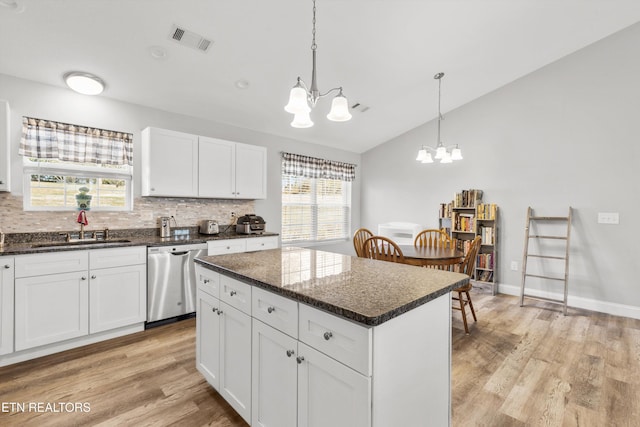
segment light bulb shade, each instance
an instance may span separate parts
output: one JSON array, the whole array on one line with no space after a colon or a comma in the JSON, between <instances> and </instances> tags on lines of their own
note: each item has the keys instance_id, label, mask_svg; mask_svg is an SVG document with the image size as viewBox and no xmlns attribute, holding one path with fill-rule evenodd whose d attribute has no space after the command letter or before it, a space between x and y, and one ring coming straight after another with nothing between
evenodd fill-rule
<instances>
[{"instance_id":1,"label":"light bulb shade","mask_svg":"<svg viewBox=\"0 0 640 427\"><path fill-rule=\"evenodd\" d=\"M340 92L332 101L331 109L326 118L332 121L341 122L351 120L352 116L349 112L348 102L346 97Z\"/></svg>"},{"instance_id":2,"label":"light bulb shade","mask_svg":"<svg viewBox=\"0 0 640 427\"><path fill-rule=\"evenodd\" d=\"M451 159L454 160L462 160L463 158L461 152L461 148L460 150L457 146L452 150L451 155Z\"/></svg>"},{"instance_id":3,"label":"light bulb shade","mask_svg":"<svg viewBox=\"0 0 640 427\"><path fill-rule=\"evenodd\" d=\"M78 72L68 72L63 77L65 82L69 88L79 93L87 95L99 95L104 89L105 85L103 81L98 77L88 73Z\"/></svg>"},{"instance_id":4,"label":"light bulb shade","mask_svg":"<svg viewBox=\"0 0 640 427\"><path fill-rule=\"evenodd\" d=\"M450 153L445 151L445 153L442 158L441 157L440 163L452 163L452 157Z\"/></svg>"},{"instance_id":5,"label":"light bulb shade","mask_svg":"<svg viewBox=\"0 0 640 427\"><path fill-rule=\"evenodd\" d=\"M427 153L425 157L421 162L424 163L432 163L434 162L432 157L430 153Z\"/></svg>"},{"instance_id":6,"label":"light bulb shade","mask_svg":"<svg viewBox=\"0 0 640 427\"><path fill-rule=\"evenodd\" d=\"M307 128L312 127L314 123L311 121L310 117L309 112L303 112L299 113L296 113L292 122L291 121L291 126L295 128Z\"/></svg>"},{"instance_id":7,"label":"light bulb shade","mask_svg":"<svg viewBox=\"0 0 640 427\"><path fill-rule=\"evenodd\" d=\"M445 147L441 144L439 144L436 150L435 159L441 159L447 154L446 147Z\"/></svg>"},{"instance_id":8,"label":"light bulb shade","mask_svg":"<svg viewBox=\"0 0 640 427\"><path fill-rule=\"evenodd\" d=\"M305 89L298 84L291 89L288 104L284 107L285 111L294 114L307 113L307 117L311 109L308 104L307 99L307 93Z\"/></svg>"},{"instance_id":9,"label":"light bulb shade","mask_svg":"<svg viewBox=\"0 0 640 427\"><path fill-rule=\"evenodd\" d=\"M420 149L416 158L416 161L422 161L427 157L427 153L426 149L422 148L423 149Z\"/></svg>"}]
</instances>

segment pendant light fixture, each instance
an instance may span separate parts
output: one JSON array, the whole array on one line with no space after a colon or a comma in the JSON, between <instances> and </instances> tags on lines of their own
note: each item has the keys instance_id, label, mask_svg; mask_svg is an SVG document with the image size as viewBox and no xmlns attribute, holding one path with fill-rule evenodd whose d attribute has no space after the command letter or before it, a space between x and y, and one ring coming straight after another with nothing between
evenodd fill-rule
<instances>
[{"instance_id":1,"label":"pendant light fixture","mask_svg":"<svg viewBox=\"0 0 640 427\"><path fill-rule=\"evenodd\" d=\"M441 112L441 80L445 73L440 72L435 75L434 79L438 80L438 116L437 139L437 145L435 148L430 146L424 145L420 148L416 160L422 163L433 163L435 159L440 160L440 163L451 163L455 160L462 160L462 155L461 150L458 145L447 147L442 143L441 136L441 122L443 119ZM433 157L431 153L436 153Z\"/></svg>"},{"instance_id":2,"label":"pendant light fixture","mask_svg":"<svg viewBox=\"0 0 640 427\"><path fill-rule=\"evenodd\" d=\"M295 115L291 126L297 128L307 128L313 126L310 116L310 112L320 98L326 96L335 91L339 92L332 102L331 109L327 117L331 121L341 122L350 120L352 116L349 111L347 98L343 94L342 87L333 88L324 93L320 93L317 84L316 59L316 53L317 47L315 38L316 32L316 1L313 0L312 41L311 47L312 53L312 77L310 90L299 76L297 82L291 90L288 104L283 108L288 112Z\"/></svg>"}]
</instances>

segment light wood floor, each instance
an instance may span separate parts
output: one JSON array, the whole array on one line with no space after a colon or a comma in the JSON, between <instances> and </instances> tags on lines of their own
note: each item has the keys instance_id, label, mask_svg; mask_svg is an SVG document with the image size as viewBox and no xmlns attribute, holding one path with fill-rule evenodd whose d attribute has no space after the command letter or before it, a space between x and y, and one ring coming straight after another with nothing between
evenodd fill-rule
<instances>
[{"instance_id":1,"label":"light wood floor","mask_svg":"<svg viewBox=\"0 0 640 427\"><path fill-rule=\"evenodd\" d=\"M453 426L640 426L640 321L572 309L567 317L562 316L557 306L537 302L520 309L516 298L502 295L496 297L472 293L479 321L471 326L471 336L464 335L459 312L453 312L453 357L452 388ZM126 426L201 426L247 426L244 422L204 381L194 366L195 332L194 319L185 321L0 369L0 426L62 426L85 425ZM89 403L90 413L36 413L4 412L14 402Z\"/></svg>"}]
</instances>

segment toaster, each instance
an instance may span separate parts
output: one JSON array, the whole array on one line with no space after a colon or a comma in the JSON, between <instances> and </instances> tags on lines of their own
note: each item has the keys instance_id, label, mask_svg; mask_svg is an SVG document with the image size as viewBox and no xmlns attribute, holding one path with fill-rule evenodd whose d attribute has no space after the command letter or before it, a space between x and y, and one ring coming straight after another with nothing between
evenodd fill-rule
<instances>
[{"instance_id":1,"label":"toaster","mask_svg":"<svg viewBox=\"0 0 640 427\"><path fill-rule=\"evenodd\" d=\"M217 221L215 220L202 220L200 223L199 229L199 233L202 234L206 234L210 235L219 233L219 225Z\"/></svg>"},{"instance_id":2,"label":"toaster","mask_svg":"<svg viewBox=\"0 0 640 427\"><path fill-rule=\"evenodd\" d=\"M236 226L236 233L241 234L260 234L264 233L265 229L265 222L263 218L254 214L247 214L238 218Z\"/></svg>"}]
</instances>

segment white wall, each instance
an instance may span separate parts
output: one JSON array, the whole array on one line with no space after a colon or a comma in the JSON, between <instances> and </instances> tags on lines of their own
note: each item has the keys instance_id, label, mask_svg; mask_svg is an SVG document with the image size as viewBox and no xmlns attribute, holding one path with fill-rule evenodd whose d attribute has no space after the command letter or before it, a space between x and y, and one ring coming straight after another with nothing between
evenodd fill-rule
<instances>
[{"instance_id":1,"label":"white wall","mask_svg":"<svg viewBox=\"0 0 640 427\"><path fill-rule=\"evenodd\" d=\"M465 160L448 165L420 164L414 160L420 144L436 145L436 122L430 122L363 154L362 226L375 229L379 223L398 219L436 226L438 203L450 201L455 192L471 188L483 189L486 202L497 203L501 210L499 283L503 292L518 292L522 273L509 270L512 259L521 267L526 209L531 205L539 214L566 215L568 206L574 207L570 262L570 304L640 318L640 288L636 274L637 242L637 219L640 209L639 137L640 132L640 23L611 36L445 115L442 130L444 144L460 144ZM597 224L597 212L620 212L620 225ZM554 293L558 286L539 285L541 291Z\"/></svg>"},{"instance_id":2,"label":"white wall","mask_svg":"<svg viewBox=\"0 0 640 427\"><path fill-rule=\"evenodd\" d=\"M286 151L361 165L359 154L307 143L217 123L214 116L208 121L114 100L102 96L92 97L77 94L65 88L55 87L0 74L0 99L8 100L11 111L11 139L12 193L22 194L22 159L18 154L22 115L63 122L129 132L134 135L134 196L140 196L140 131L147 126L158 127L268 147L268 170L267 199L254 202L256 213L266 219L268 231L281 232L281 174L280 151ZM353 185L352 223L358 225L360 213L360 171L358 166L356 180ZM351 241L342 243L331 247L345 252L350 249ZM283 110L283 120L291 119ZM226 219L220 218L223 224Z\"/></svg>"}]
</instances>

